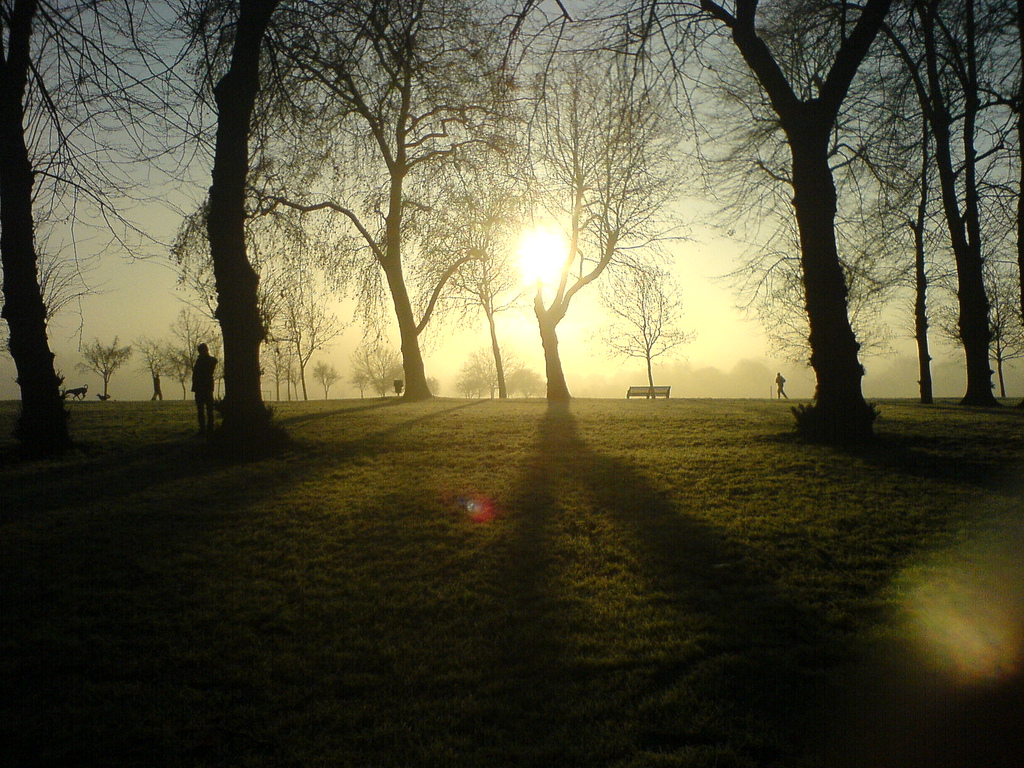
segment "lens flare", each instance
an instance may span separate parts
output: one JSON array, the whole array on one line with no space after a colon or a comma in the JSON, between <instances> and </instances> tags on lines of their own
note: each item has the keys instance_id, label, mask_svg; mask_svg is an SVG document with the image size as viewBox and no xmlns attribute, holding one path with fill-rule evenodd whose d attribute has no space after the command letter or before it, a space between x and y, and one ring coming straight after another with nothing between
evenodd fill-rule
<instances>
[{"instance_id":1,"label":"lens flare","mask_svg":"<svg viewBox=\"0 0 1024 768\"><path fill-rule=\"evenodd\" d=\"M915 641L936 668L962 684L996 682L1020 674L1024 665L1024 567L1021 560L1022 530L1001 537L999 543L972 547L952 554L946 562L940 563L908 591L906 603L910 630Z\"/></svg>"},{"instance_id":2,"label":"lens flare","mask_svg":"<svg viewBox=\"0 0 1024 768\"><path fill-rule=\"evenodd\" d=\"M500 515L500 508L494 500L486 495L474 493L459 494L446 494L445 501L446 505L453 506L461 512L466 518L475 523L488 523Z\"/></svg>"}]
</instances>

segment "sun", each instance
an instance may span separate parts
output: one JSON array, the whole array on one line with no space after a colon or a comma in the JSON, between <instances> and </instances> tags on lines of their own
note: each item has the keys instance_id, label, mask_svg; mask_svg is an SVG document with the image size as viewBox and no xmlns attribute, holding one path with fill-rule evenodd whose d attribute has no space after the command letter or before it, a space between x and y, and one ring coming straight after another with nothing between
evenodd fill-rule
<instances>
[{"instance_id":1,"label":"sun","mask_svg":"<svg viewBox=\"0 0 1024 768\"><path fill-rule=\"evenodd\" d=\"M531 286L537 283L551 286L557 283L569 249L569 244L566 238L557 230L547 227L537 227L524 232L520 239L518 250L519 269L524 281Z\"/></svg>"}]
</instances>

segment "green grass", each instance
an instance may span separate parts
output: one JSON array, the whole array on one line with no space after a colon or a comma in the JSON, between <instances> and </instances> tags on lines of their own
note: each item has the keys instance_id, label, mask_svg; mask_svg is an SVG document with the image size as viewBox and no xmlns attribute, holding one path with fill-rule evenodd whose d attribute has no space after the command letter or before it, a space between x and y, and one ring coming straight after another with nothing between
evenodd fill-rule
<instances>
[{"instance_id":1,"label":"green grass","mask_svg":"<svg viewBox=\"0 0 1024 768\"><path fill-rule=\"evenodd\" d=\"M996 535L1021 518L1024 412L882 402L876 446L849 452L796 442L788 407L771 401L576 401L566 413L538 401L482 402L439 400L417 405L369 400L277 404L275 415L296 440L285 455L247 463L222 461L196 436L191 403L73 403L72 429L81 448L60 462L11 462L14 404L0 404L0 474L3 696L1 761L11 766L785 766L848 765L947 765L898 751L947 722L927 717L880 747L888 710L873 707L880 693L898 699L880 671L905 660L907 600L917 582L942 572L941 555ZM988 681L977 738L989 744L984 726L1024 700L1010 668L1008 686ZM978 749L976 742L954 741L945 756ZM871 763L865 753L904 755Z\"/></svg>"}]
</instances>

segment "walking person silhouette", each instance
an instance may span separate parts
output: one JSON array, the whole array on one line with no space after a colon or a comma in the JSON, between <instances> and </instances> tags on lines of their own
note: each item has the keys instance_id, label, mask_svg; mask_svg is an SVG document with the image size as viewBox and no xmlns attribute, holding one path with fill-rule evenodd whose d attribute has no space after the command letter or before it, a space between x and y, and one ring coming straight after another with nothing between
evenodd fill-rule
<instances>
[{"instance_id":1,"label":"walking person silhouette","mask_svg":"<svg viewBox=\"0 0 1024 768\"><path fill-rule=\"evenodd\" d=\"M788 399L788 395L784 392L784 386L787 380L782 376L781 372L778 372L775 381L777 389L777 399L780 399L784 398Z\"/></svg>"}]
</instances>

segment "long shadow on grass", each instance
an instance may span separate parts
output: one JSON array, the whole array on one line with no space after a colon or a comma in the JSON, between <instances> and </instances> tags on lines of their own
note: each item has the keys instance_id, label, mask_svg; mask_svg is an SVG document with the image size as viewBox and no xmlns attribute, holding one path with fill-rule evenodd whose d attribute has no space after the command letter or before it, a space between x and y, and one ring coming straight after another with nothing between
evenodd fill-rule
<instances>
[{"instance_id":1,"label":"long shadow on grass","mask_svg":"<svg viewBox=\"0 0 1024 768\"><path fill-rule=\"evenodd\" d=\"M337 458L367 458L395 448L392 442L396 437L411 432L417 425L444 418L462 410L478 407L486 401L474 400L442 409L428 411L420 415L409 418L377 431L360 435L330 444L332 455ZM334 411L332 416L340 412ZM345 409L344 413L351 412Z\"/></svg>"},{"instance_id":2,"label":"long shadow on grass","mask_svg":"<svg viewBox=\"0 0 1024 768\"><path fill-rule=\"evenodd\" d=\"M875 442L850 452L876 467L893 470L911 476L985 488L999 487L1017 479L1019 457L1024 450L1024 414L1014 409L967 409L962 406L928 406L928 411L945 411L958 418L967 413L974 414L978 419L972 430L953 432L947 429L937 434L929 434L927 427L889 429L884 422L880 425Z\"/></svg>"},{"instance_id":3,"label":"long shadow on grass","mask_svg":"<svg viewBox=\"0 0 1024 768\"><path fill-rule=\"evenodd\" d=\"M275 423L285 427L319 421L323 419L341 414L352 414L394 407L400 405L403 401L399 398L382 398L355 406L340 405L329 410L319 411L282 418L275 418Z\"/></svg>"},{"instance_id":4,"label":"long shadow on grass","mask_svg":"<svg viewBox=\"0 0 1024 768\"><path fill-rule=\"evenodd\" d=\"M6 522L17 520L29 515L126 497L169 482L202 476L220 467L221 463L208 445L196 439L182 439L78 457L63 462L25 464L7 473L3 517Z\"/></svg>"},{"instance_id":5,"label":"long shadow on grass","mask_svg":"<svg viewBox=\"0 0 1024 768\"><path fill-rule=\"evenodd\" d=\"M587 764L612 757L645 761L657 754L671 754L691 765L776 765L793 756L792 736L800 726L796 712L812 674L821 669L819 619L788 602L740 563L741 552L669 500L630 464L595 452L582 439L569 409L552 407L542 420L536 454L522 472L507 580L511 623L519 622L517 652L511 660L521 711L529 713L518 736L546 764ZM647 625L614 630L620 650L593 647L602 637L589 632L573 591L590 579L567 540L583 541L579 531L589 529L596 547L609 528L632 548L623 565L645 586L624 600L610 597L607 611L620 611L624 621L647 621ZM594 622L609 622L600 604L589 603ZM590 516L589 520L566 520L569 512Z\"/></svg>"}]
</instances>

